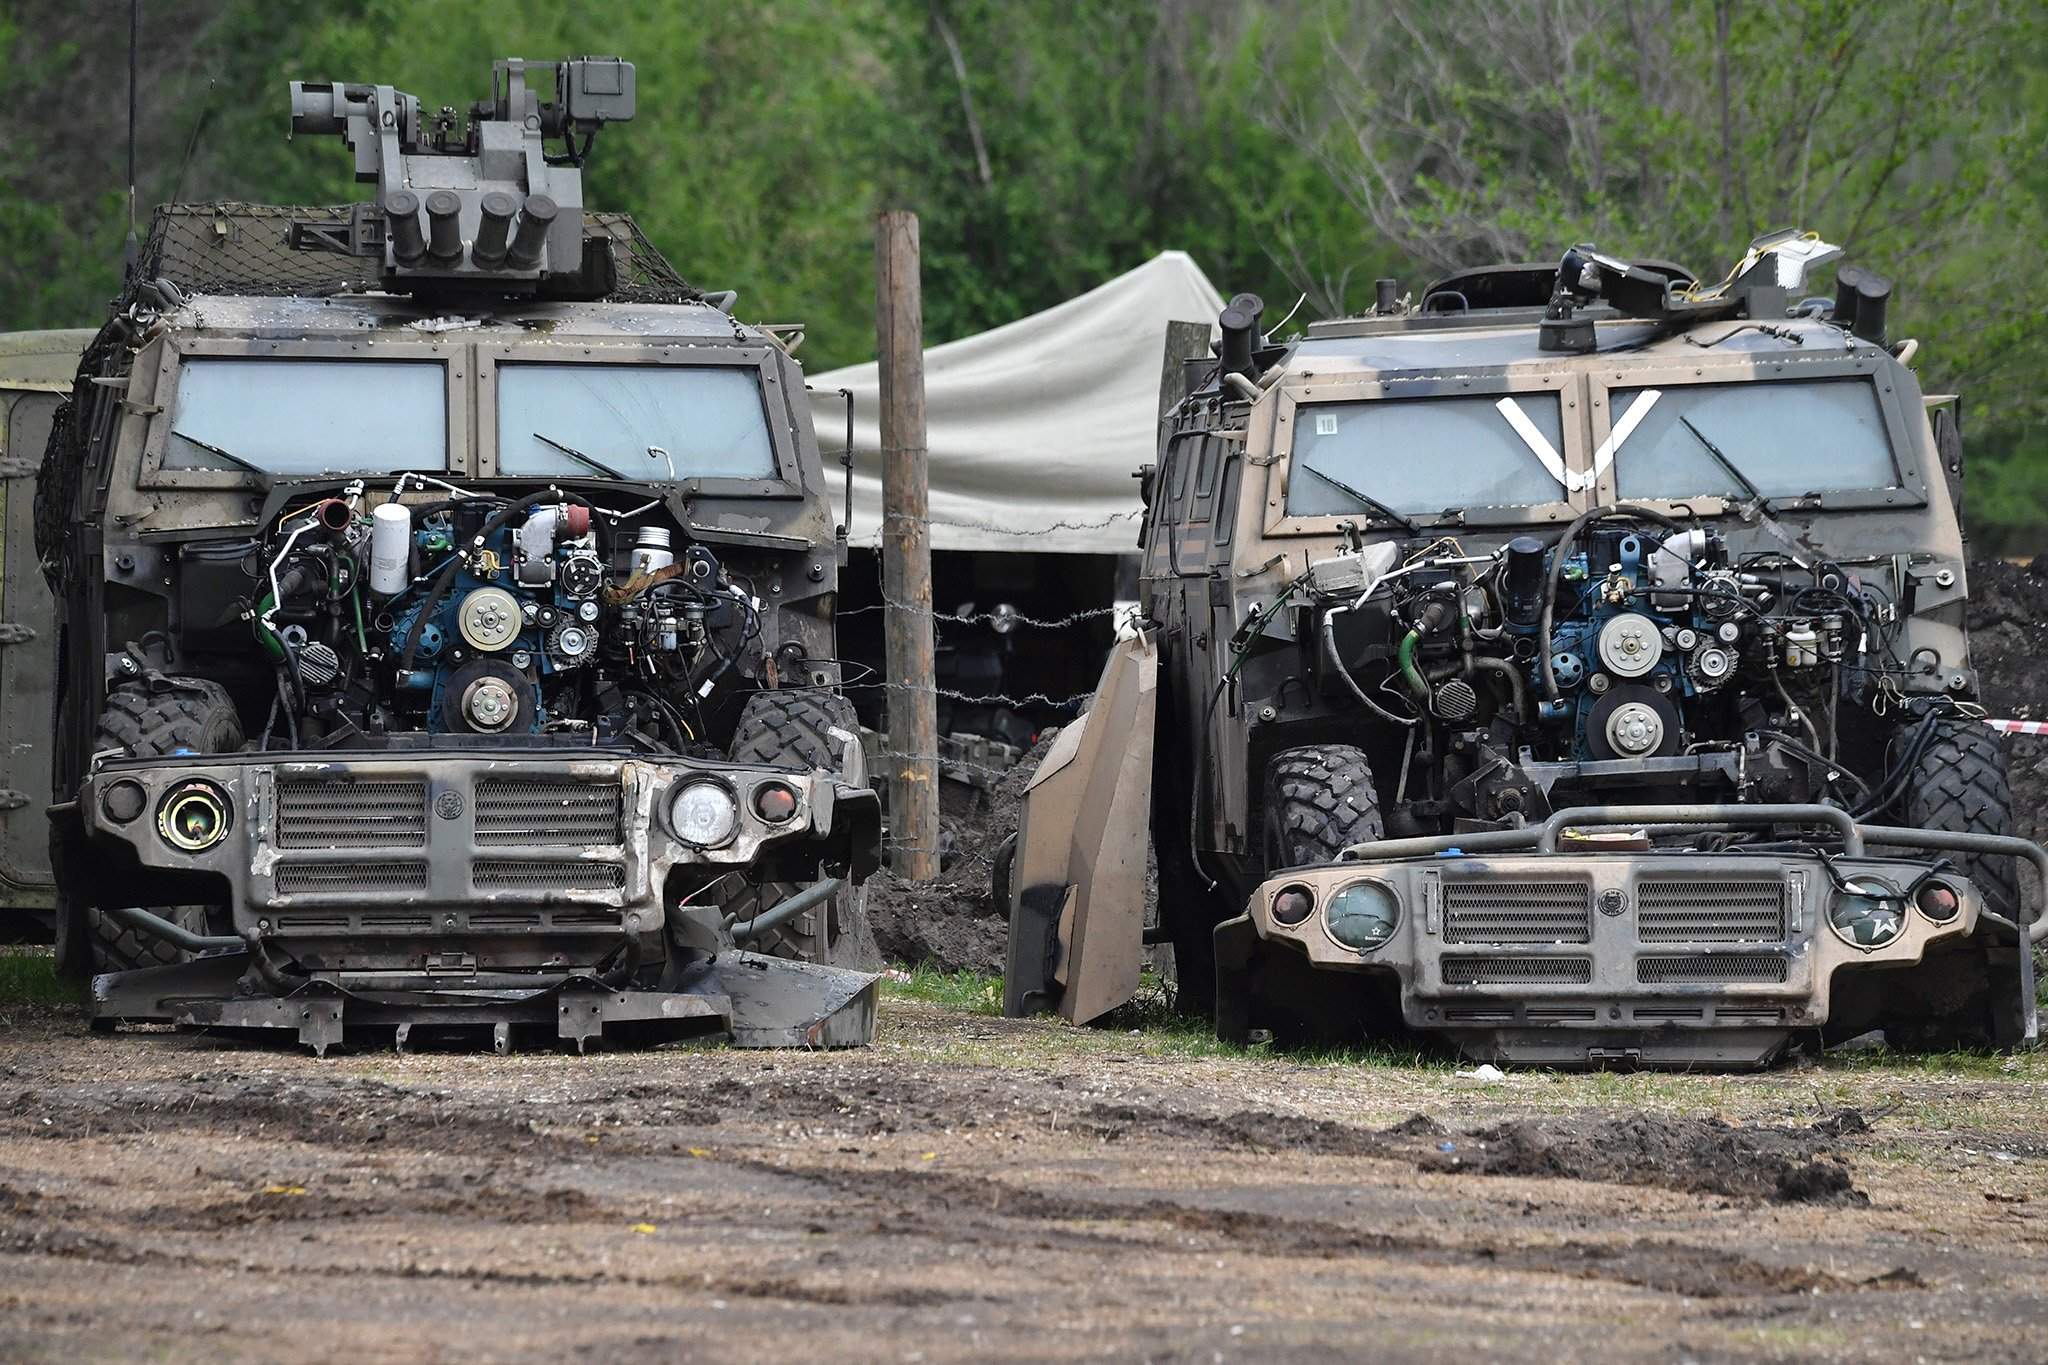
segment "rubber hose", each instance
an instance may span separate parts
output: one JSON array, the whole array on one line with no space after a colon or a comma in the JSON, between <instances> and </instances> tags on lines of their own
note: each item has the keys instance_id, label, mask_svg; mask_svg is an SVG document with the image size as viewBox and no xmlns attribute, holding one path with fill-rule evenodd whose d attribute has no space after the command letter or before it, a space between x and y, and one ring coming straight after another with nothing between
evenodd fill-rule
<instances>
[{"instance_id":1,"label":"rubber hose","mask_svg":"<svg viewBox=\"0 0 2048 1365\"><path fill-rule=\"evenodd\" d=\"M1398 659L1400 670L1410 689L1426 708L1431 699L1431 689L1416 665L1415 656L1421 633L1418 629L1411 629L1403 638L1398 648Z\"/></svg>"}]
</instances>

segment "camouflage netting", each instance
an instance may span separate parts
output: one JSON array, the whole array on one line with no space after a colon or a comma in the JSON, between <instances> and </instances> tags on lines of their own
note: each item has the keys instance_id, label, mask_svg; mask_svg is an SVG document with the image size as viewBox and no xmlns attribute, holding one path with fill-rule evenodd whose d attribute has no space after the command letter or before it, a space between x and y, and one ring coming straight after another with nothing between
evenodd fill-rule
<instances>
[{"instance_id":1,"label":"camouflage netting","mask_svg":"<svg viewBox=\"0 0 2048 1365\"><path fill-rule=\"evenodd\" d=\"M325 221L346 218L351 206L299 207L220 202L158 206L153 215L141 262L140 279L168 279L186 293L274 296L289 295L321 296L382 289L381 268L375 260L328 252L292 249L288 241L293 220ZM617 281L603 297L617 302L681 303L701 297L647 239L627 214L587 211L584 216L586 251L601 243L611 251Z\"/></svg>"}]
</instances>

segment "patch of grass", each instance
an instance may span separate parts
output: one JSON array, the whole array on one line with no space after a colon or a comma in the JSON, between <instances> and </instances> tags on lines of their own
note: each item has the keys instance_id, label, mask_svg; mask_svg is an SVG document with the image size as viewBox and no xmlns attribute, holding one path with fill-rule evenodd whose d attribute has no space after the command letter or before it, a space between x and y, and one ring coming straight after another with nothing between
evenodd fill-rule
<instances>
[{"instance_id":1,"label":"patch of grass","mask_svg":"<svg viewBox=\"0 0 2048 1365\"><path fill-rule=\"evenodd\" d=\"M0 950L0 1005L36 1004L53 1005L76 1003L77 989L57 976L52 952L42 949Z\"/></svg>"},{"instance_id":2,"label":"patch of grass","mask_svg":"<svg viewBox=\"0 0 2048 1365\"><path fill-rule=\"evenodd\" d=\"M885 997L918 1001L966 1013L988 1016L1000 1015L1002 1010L1002 984L1000 978L985 976L971 971L941 972L923 963L914 968L895 970L907 974L907 980L893 974L883 977L882 990Z\"/></svg>"}]
</instances>

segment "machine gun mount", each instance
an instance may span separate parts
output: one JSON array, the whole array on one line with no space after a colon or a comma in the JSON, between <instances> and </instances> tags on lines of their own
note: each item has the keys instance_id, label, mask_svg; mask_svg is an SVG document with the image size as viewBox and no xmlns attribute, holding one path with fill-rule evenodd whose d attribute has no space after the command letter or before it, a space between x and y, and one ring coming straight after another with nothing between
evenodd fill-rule
<instances>
[{"instance_id":1,"label":"machine gun mount","mask_svg":"<svg viewBox=\"0 0 2048 1365\"><path fill-rule=\"evenodd\" d=\"M452 106L425 120L417 97L386 85L291 81L291 132L341 135L353 152L356 180L377 184L374 202L355 206L344 219L293 222L291 246L381 259L386 284L406 291L473 288L570 296L602 296L606 282L596 278L605 262L586 260L580 167L604 124L632 119L635 109L635 68L618 58L586 57L554 63L505 59L494 63L492 99L471 104L465 130ZM533 77L552 78L556 98L543 103ZM560 154L546 151L549 137L563 140Z\"/></svg>"}]
</instances>

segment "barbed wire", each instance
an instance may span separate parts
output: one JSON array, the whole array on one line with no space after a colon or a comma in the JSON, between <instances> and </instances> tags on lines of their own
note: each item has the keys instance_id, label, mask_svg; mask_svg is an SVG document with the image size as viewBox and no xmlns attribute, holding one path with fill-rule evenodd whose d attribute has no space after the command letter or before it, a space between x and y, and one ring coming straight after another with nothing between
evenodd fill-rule
<instances>
[{"instance_id":1,"label":"barbed wire","mask_svg":"<svg viewBox=\"0 0 2048 1365\"><path fill-rule=\"evenodd\" d=\"M991 522L969 521L927 516L921 517L898 511L884 511L879 519L884 523L905 521L929 527L937 526L1024 538L1040 537L1064 532L1102 530L1135 520L1143 515L1144 508L1140 507L1093 521L1057 521L1038 528L1020 528Z\"/></svg>"},{"instance_id":2,"label":"barbed wire","mask_svg":"<svg viewBox=\"0 0 2048 1365\"><path fill-rule=\"evenodd\" d=\"M994 705L1018 708L1034 705L1044 705L1061 708L1075 706L1092 698L1095 693L1091 690L1060 698L1043 693L1032 693L1018 698L1002 694L979 694L927 684L887 682L841 683L841 690L893 690L932 694L943 698L982 705Z\"/></svg>"},{"instance_id":3,"label":"barbed wire","mask_svg":"<svg viewBox=\"0 0 2048 1365\"><path fill-rule=\"evenodd\" d=\"M1020 613L981 612L971 613L947 612L885 597L881 602L854 608L842 608L835 613L839 619L892 609L910 614L931 616L935 622L967 624L992 624L1001 621L1036 629L1066 629L1093 620L1116 616L1121 611L1136 610L1132 608L1108 607L1082 610L1057 619L1036 618Z\"/></svg>"},{"instance_id":4,"label":"barbed wire","mask_svg":"<svg viewBox=\"0 0 2048 1365\"><path fill-rule=\"evenodd\" d=\"M882 749L870 752L869 757L875 760L891 759L910 762L935 762L942 768L951 768L980 774L999 780L1011 774L1015 767L998 768L942 754L924 753Z\"/></svg>"}]
</instances>

